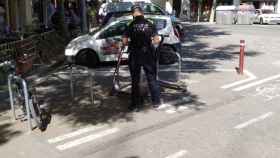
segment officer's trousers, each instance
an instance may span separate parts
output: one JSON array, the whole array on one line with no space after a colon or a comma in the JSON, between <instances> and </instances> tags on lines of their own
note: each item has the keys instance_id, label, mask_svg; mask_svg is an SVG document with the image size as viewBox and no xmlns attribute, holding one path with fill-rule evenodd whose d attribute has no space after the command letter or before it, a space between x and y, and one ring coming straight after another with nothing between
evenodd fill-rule
<instances>
[{"instance_id":1,"label":"officer's trousers","mask_svg":"<svg viewBox=\"0 0 280 158\"><path fill-rule=\"evenodd\" d=\"M141 72L141 68L143 68L144 72L145 72L148 83L149 88L151 95L152 102L155 106L156 105L160 103L160 88L159 84L157 80L157 66L155 57L152 52L135 51L130 53L129 58L129 66L131 77L132 82L131 97L131 101L132 105L130 106L138 106L141 102L140 90L139 85Z\"/></svg>"}]
</instances>

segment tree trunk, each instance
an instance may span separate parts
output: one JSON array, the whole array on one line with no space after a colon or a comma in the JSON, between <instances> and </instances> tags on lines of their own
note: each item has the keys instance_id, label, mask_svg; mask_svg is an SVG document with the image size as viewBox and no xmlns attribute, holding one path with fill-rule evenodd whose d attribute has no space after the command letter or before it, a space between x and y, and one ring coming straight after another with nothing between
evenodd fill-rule
<instances>
[{"instance_id":1,"label":"tree trunk","mask_svg":"<svg viewBox=\"0 0 280 158\"><path fill-rule=\"evenodd\" d=\"M87 13L86 1L84 0L80 0L80 7L81 5L80 9L82 10L80 10L81 14L80 12L81 18L80 18L81 20L81 31L82 33L86 33L88 32Z\"/></svg>"},{"instance_id":2,"label":"tree trunk","mask_svg":"<svg viewBox=\"0 0 280 158\"><path fill-rule=\"evenodd\" d=\"M213 0L212 6L211 9L210 17L209 22L213 23L215 18L216 7L217 3L216 5L217 1L218 0Z\"/></svg>"},{"instance_id":3,"label":"tree trunk","mask_svg":"<svg viewBox=\"0 0 280 158\"><path fill-rule=\"evenodd\" d=\"M197 22L199 22L200 21L201 13L202 2L200 0L198 3L198 8L197 13L198 11L197 16L198 14L197 18Z\"/></svg>"},{"instance_id":4,"label":"tree trunk","mask_svg":"<svg viewBox=\"0 0 280 158\"><path fill-rule=\"evenodd\" d=\"M58 30L61 34L63 36L67 38L69 38L69 32L68 27L65 22L65 14L64 1L66 0L59 0L58 2L57 0L57 4L58 18Z\"/></svg>"}]
</instances>

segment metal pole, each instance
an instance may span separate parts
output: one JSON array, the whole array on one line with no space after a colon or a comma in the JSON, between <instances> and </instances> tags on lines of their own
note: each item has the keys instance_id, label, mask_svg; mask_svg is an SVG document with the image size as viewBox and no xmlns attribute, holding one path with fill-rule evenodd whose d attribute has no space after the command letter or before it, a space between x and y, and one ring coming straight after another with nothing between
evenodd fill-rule
<instances>
[{"instance_id":1,"label":"metal pole","mask_svg":"<svg viewBox=\"0 0 280 158\"><path fill-rule=\"evenodd\" d=\"M16 120L16 117L14 103L14 99L13 94L11 80L12 82L13 75L9 75L8 78L8 85L9 93L10 103L11 109L13 116L14 120Z\"/></svg>"},{"instance_id":2,"label":"metal pole","mask_svg":"<svg viewBox=\"0 0 280 158\"><path fill-rule=\"evenodd\" d=\"M73 67L71 64L70 69L70 90L72 101L74 98L74 92L73 79Z\"/></svg>"},{"instance_id":3,"label":"metal pole","mask_svg":"<svg viewBox=\"0 0 280 158\"><path fill-rule=\"evenodd\" d=\"M245 51L244 53L245 47L245 40L240 40L240 51L239 66L239 74L243 75L244 67L244 59Z\"/></svg>"},{"instance_id":4,"label":"metal pole","mask_svg":"<svg viewBox=\"0 0 280 158\"><path fill-rule=\"evenodd\" d=\"M176 51L176 55L178 59L178 71L177 78L179 82L181 78L180 79L181 73L181 68L182 60L181 55L177 52Z\"/></svg>"},{"instance_id":5,"label":"metal pole","mask_svg":"<svg viewBox=\"0 0 280 158\"><path fill-rule=\"evenodd\" d=\"M47 0L42 1L43 5L42 3L43 11L43 16L44 28L47 29L48 29L48 15L49 17L48 13L48 9L49 1Z\"/></svg>"},{"instance_id":6,"label":"metal pole","mask_svg":"<svg viewBox=\"0 0 280 158\"><path fill-rule=\"evenodd\" d=\"M81 17L81 29L82 33L86 33L88 32L87 21L87 12L86 1L84 0L80 0L80 9L81 15L80 13Z\"/></svg>"},{"instance_id":7,"label":"metal pole","mask_svg":"<svg viewBox=\"0 0 280 158\"><path fill-rule=\"evenodd\" d=\"M28 122L29 132L33 131L32 130L32 125L30 111L29 101L29 97L28 92L27 85L26 81L20 78L19 78L22 82L24 92L25 104L27 114L28 120Z\"/></svg>"},{"instance_id":8,"label":"metal pole","mask_svg":"<svg viewBox=\"0 0 280 158\"><path fill-rule=\"evenodd\" d=\"M91 103L94 104L94 98L93 85L93 74L92 73L94 72L90 72L88 68L87 67L88 74L89 72L90 84L90 91Z\"/></svg>"}]
</instances>

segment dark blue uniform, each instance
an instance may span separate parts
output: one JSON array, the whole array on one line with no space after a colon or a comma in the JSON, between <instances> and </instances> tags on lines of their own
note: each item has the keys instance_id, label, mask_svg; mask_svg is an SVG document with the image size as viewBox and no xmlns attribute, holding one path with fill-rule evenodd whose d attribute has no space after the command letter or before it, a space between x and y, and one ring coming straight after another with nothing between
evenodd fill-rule
<instances>
[{"instance_id":1,"label":"dark blue uniform","mask_svg":"<svg viewBox=\"0 0 280 158\"><path fill-rule=\"evenodd\" d=\"M138 107L141 101L140 98L140 91L139 87L141 68L143 67L147 78L150 91L153 105L157 105L160 104L160 88L156 78L157 68L155 50L152 44L151 38L157 34L156 28L152 22L144 18L144 16L136 16L132 22L128 26L124 34L124 37L130 38L129 49L129 65L132 82L132 92L131 94L132 102L131 106Z\"/></svg>"}]
</instances>

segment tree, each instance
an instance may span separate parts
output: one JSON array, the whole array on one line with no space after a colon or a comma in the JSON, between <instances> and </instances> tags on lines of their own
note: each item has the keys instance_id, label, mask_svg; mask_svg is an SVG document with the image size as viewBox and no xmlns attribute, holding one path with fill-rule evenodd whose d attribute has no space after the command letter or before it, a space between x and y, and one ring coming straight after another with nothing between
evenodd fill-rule
<instances>
[{"instance_id":1,"label":"tree","mask_svg":"<svg viewBox=\"0 0 280 158\"><path fill-rule=\"evenodd\" d=\"M63 36L67 38L69 38L69 31L66 23L65 22L65 11L64 4L65 0L58 0L57 3L57 11L56 15L57 14L55 18L57 18L57 29L61 34Z\"/></svg>"},{"instance_id":2,"label":"tree","mask_svg":"<svg viewBox=\"0 0 280 158\"><path fill-rule=\"evenodd\" d=\"M213 23L215 18L215 14L216 10L217 0L213 0L211 8L211 10L209 22Z\"/></svg>"},{"instance_id":3,"label":"tree","mask_svg":"<svg viewBox=\"0 0 280 158\"><path fill-rule=\"evenodd\" d=\"M198 11L197 9L197 22L201 21L200 20L201 14L201 10L203 2L203 0L197 0L198 9L197 7Z\"/></svg>"}]
</instances>

